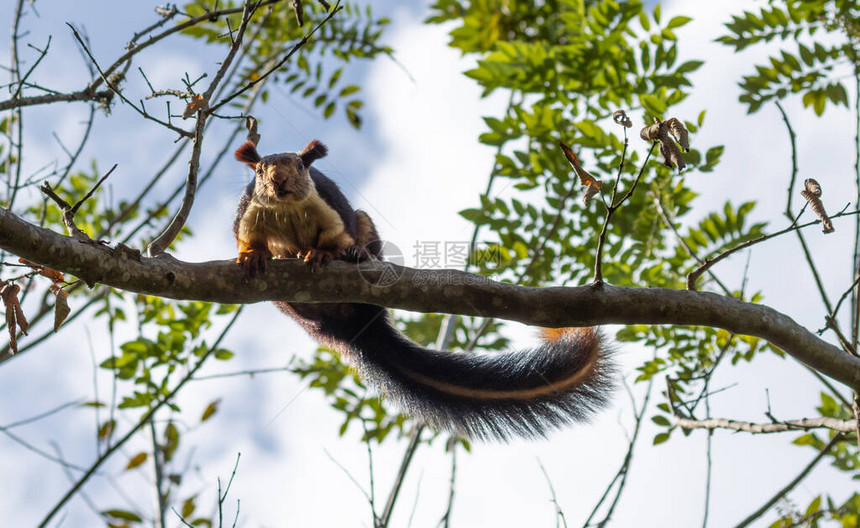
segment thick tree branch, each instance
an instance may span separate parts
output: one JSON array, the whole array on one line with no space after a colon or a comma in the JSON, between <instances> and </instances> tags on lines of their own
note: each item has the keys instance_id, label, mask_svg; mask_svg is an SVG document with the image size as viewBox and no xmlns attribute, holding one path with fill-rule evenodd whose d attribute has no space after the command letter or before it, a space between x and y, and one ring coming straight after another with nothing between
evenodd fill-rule
<instances>
[{"instance_id":1,"label":"thick tree branch","mask_svg":"<svg viewBox=\"0 0 860 528\"><path fill-rule=\"evenodd\" d=\"M359 265L337 262L315 272L299 261L273 261L267 274L247 280L232 260L201 263L185 263L168 256L157 258L142 258L127 248L123 251L87 244L28 223L9 211L0 210L0 248L37 263L78 276L90 284L101 283L124 290L178 299L192 299L224 303L250 303L273 300L286 300L298 302L360 302L421 312L437 312L501 318L541 326L588 326L604 324L671 324L712 326L738 334L762 337L812 368L855 389L860 388L860 358L853 357L816 336L784 314L764 305L747 303L711 293L654 288L617 287L605 284L577 287L530 288L497 282L481 276L453 270L418 270L378 262ZM401 277L391 285L379 286L382 275L393 271Z\"/></svg>"},{"instance_id":2,"label":"thick tree branch","mask_svg":"<svg viewBox=\"0 0 860 528\"><path fill-rule=\"evenodd\" d=\"M52 93L34 96L18 97L3 101L0 101L0 111L9 109L59 102L94 101L102 103L108 102L113 96L112 90L95 91L88 88L80 91L68 93Z\"/></svg>"}]
</instances>

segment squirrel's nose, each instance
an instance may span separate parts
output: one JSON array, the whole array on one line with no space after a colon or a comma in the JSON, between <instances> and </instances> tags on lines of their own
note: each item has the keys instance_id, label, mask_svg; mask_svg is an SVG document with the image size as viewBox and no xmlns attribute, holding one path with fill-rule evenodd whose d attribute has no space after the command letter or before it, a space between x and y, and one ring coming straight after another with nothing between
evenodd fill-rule
<instances>
[{"instance_id":1,"label":"squirrel's nose","mask_svg":"<svg viewBox=\"0 0 860 528\"><path fill-rule=\"evenodd\" d=\"M277 183L281 183L286 181L288 176L287 174L282 171L277 170L273 170L270 175L272 180L273 181Z\"/></svg>"}]
</instances>

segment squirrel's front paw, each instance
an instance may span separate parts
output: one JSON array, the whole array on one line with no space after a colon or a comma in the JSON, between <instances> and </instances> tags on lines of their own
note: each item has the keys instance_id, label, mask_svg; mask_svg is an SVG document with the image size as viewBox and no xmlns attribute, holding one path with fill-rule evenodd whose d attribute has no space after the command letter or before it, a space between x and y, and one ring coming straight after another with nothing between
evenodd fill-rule
<instances>
[{"instance_id":1,"label":"squirrel's front paw","mask_svg":"<svg viewBox=\"0 0 860 528\"><path fill-rule=\"evenodd\" d=\"M245 250L240 252L238 257L237 262L245 273L249 276L253 276L265 272L268 260L272 257L271 252L260 250Z\"/></svg>"},{"instance_id":2,"label":"squirrel's front paw","mask_svg":"<svg viewBox=\"0 0 860 528\"><path fill-rule=\"evenodd\" d=\"M366 247L355 244L346 249L344 253L344 258L352 262L363 262L369 260L373 260L374 257Z\"/></svg>"},{"instance_id":3,"label":"squirrel's front paw","mask_svg":"<svg viewBox=\"0 0 860 528\"><path fill-rule=\"evenodd\" d=\"M314 269L326 265L337 256L335 252L329 250L317 249L311 249L304 253L304 263L311 265Z\"/></svg>"}]
</instances>

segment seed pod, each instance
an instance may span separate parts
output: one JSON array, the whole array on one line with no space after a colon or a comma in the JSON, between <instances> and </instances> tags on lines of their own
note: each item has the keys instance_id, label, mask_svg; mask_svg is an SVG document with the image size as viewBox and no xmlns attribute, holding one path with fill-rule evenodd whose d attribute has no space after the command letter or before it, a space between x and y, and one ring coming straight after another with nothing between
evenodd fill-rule
<instances>
[{"instance_id":1,"label":"seed pod","mask_svg":"<svg viewBox=\"0 0 860 528\"><path fill-rule=\"evenodd\" d=\"M613 120L615 123L628 128L632 127L632 122L630 118L626 114L624 110L620 109L613 112Z\"/></svg>"},{"instance_id":2,"label":"seed pod","mask_svg":"<svg viewBox=\"0 0 860 528\"><path fill-rule=\"evenodd\" d=\"M820 198L822 192L820 184L815 180L810 178L805 180L805 190L801 191L801 195L806 199L813 212L821 219L823 227L823 233L827 234L835 231L831 220L827 214Z\"/></svg>"}]
</instances>

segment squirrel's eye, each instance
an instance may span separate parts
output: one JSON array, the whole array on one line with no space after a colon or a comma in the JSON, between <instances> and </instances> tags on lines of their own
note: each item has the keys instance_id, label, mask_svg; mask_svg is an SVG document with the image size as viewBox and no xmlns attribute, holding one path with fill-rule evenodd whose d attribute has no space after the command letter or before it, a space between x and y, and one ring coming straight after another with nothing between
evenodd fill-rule
<instances>
[{"instance_id":1,"label":"squirrel's eye","mask_svg":"<svg viewBox=\"0 0 860 528\"><path fill-rule=\"evenodd\" d=\"M299 170L303 170L305 167L303 162L302 161L298 161L297 167Z\"/></svg>"}]
</instances>

